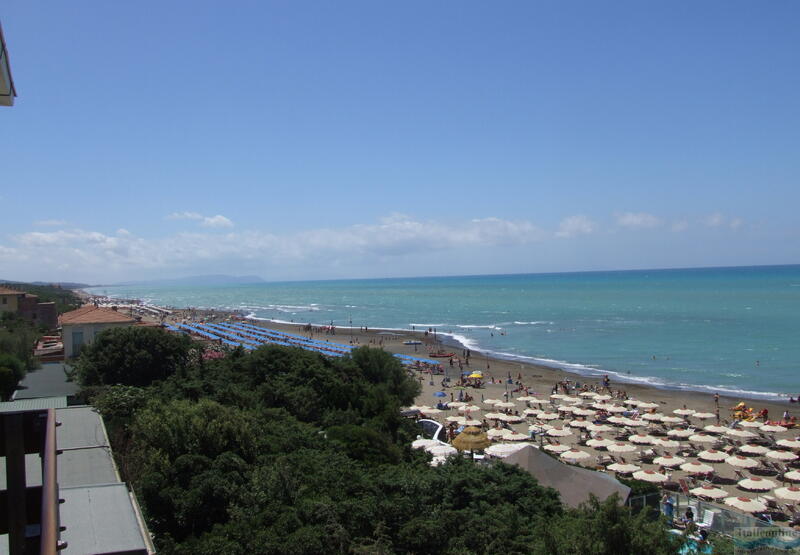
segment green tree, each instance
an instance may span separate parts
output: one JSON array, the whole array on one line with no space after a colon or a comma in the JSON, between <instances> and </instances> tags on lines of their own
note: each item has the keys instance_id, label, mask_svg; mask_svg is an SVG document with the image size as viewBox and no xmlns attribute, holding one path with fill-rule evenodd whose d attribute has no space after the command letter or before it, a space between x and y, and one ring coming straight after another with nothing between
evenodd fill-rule
<instances>
[{"instance_id":1,"label":"green tree","mask_svg":"<svg viewBox=\"0 0 800 555\"><path fill-rule=\"evenodd\" d=\"M8 400L13 393L19 381L25 376L26 370L25 365L20 359L13 355L9 354L0 354L0 394L3 400Z\"/></svg>"}]
</instances>

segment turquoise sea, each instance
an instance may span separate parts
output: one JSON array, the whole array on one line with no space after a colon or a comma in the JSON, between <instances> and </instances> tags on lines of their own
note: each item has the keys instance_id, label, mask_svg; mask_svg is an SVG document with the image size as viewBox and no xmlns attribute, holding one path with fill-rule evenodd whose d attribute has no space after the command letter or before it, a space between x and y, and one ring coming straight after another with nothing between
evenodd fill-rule
<instances>
[{"instance_id":1,"label":"turquoise sea","mask_svg":"<svg viewBox=\"0 0 800 555\"><path fill-rule=\"evenodd\" d=\"M318 324L353 325L395 329L432 328L471 349L520 360L538 362L586 374L610 373L620 379L671 387L717 391L753 397L774 398L800 394L800 265L783 266L509 275L289 282L214 287L164 286L96 287L89 292L127 298L137 298L167 306L239 309L256 318Z\"/></svg>"}]
</instances>

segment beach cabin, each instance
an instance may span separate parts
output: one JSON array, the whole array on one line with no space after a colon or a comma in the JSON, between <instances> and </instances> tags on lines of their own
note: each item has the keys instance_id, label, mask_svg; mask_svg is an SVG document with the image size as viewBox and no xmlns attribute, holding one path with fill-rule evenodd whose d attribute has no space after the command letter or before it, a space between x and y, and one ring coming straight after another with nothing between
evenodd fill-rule
<instances>
[{"instance_id":1,"label":"beach cabin","mask_svg":"<svg viewBox=\"0 0 800 555\"><path fill-rule=\"evenodd\" d=\"M62 314L59 320L62 330L62 336L64 347L64 354L67 359L78 356L82 347L92 343L96 335L109 328L132 325L136 323L135 319L118 312L115 307L110 308L87 305L78 309Z\"/></svg>"}]
</instances>

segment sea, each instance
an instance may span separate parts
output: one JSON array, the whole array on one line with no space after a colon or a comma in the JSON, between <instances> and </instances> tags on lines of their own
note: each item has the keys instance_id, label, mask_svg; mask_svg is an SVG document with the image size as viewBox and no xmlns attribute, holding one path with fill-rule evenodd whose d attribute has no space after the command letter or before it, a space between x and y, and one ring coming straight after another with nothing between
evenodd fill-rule
<instances>
[{"instance_id":1,"label":"sea","mask_svg":"<svg viewBox=\"0 0 800 555\"><path fill-rule=\"evenodd\" d=\"M432 330L456 347L518 361L538 363L589 376L609 374L614 381L645 383L659 387L706 391L752 398L781 399L800 394L800 265L776 266L403 278L280 282L225 286L104 286L87 289L89 293L124 298L135 298L163 306L242 310L249 318L319 325L353 326L397 330Z\"/></svg>"}]
</instances>

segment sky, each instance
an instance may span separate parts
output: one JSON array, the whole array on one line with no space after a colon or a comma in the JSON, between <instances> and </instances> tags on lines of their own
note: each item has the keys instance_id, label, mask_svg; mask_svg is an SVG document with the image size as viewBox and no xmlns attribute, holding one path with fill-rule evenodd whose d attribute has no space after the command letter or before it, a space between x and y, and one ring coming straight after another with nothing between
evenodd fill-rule
<instances>
[{"instance_id":1,"label":"sky","mask_svg":"<svg viewBox=\"0 0 800 555\"><path fill-rule=\"evenodd\" d=\"M574 1L234 2L178 1L141 2L5 0L0 15L18 96L14 107L0 107L0 279L99 283L203 274L256 274L267 280L357 278L799 263L800 259L800 37L800 3L793 1L618 2Z\"/></svg>"}]
</instances>

